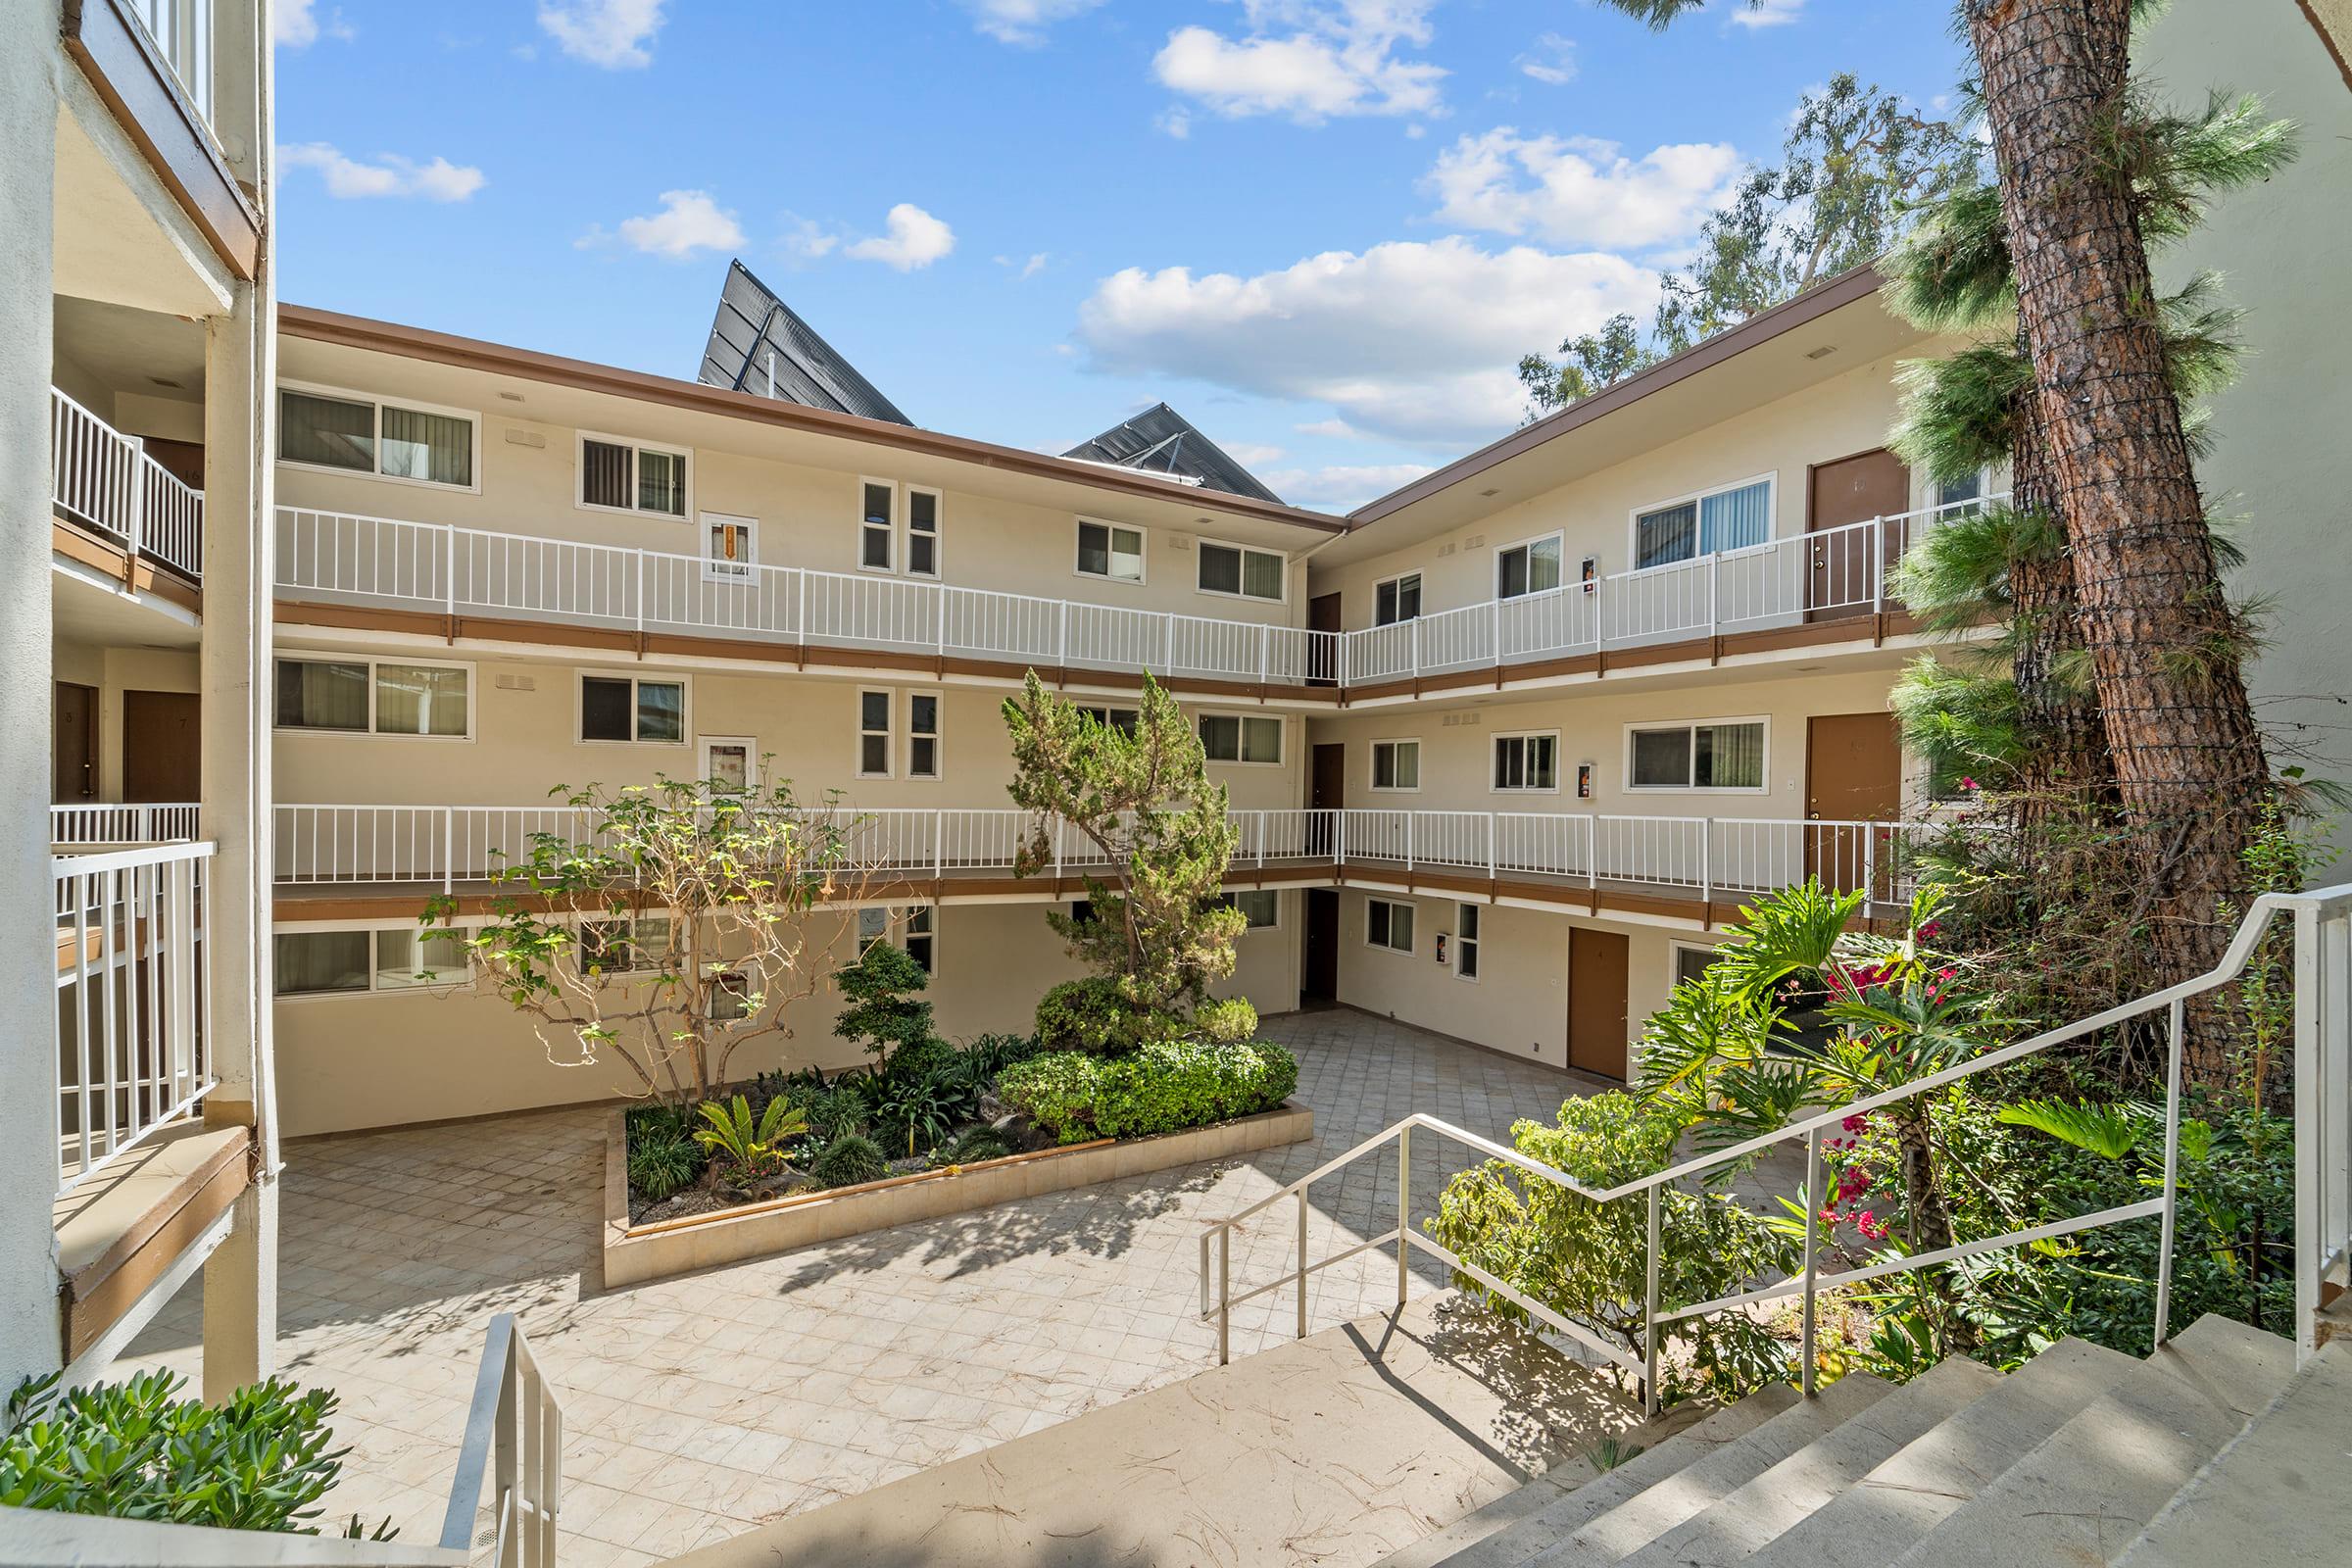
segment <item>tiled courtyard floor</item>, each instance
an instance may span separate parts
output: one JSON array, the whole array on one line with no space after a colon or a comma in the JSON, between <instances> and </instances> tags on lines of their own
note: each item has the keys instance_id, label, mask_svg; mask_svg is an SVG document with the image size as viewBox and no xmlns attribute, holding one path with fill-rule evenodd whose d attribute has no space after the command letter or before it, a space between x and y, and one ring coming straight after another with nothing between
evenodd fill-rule
<instances>
[{"instance_id":1,"label":"tiled courtyard floor","mask_svg":"<svg viewBox=\"0 0 2352 1568\"><path fill-rule=\"evenodd\" d=\"M332 1510L394 1519L409 1541L437 1537L488 1319L514 1311L565 1407L564 1529L567 1563L641 1563L847 1495L1215 1365L1216 1328L1197 1315L1200 1225L1265 1195L1416 1109L1500 1140L1518 1117L1550 1118L1565 1096L1600 1087L1347 1009L1268 1019L1267 1031L1300 1056L1299 1098L1317 1112L1312 1142L848 1239L765 1260L606 1294L597 1261L603 1156L601 1112L573 1111L294 1144L286 1152L281 1202L280 1362L285 1374L340 1393L339 1437L355 1448ZM1309 1246L1318 1257L1396 1224L1396 1161L1379 1157L1316 1186ZM1310 1293L1310 1330L1331 1327L1394 1299L1395 1259L1384 1251L1322 1272ZM1272 1279L1291 1267L1297 1213L1286 1203L1269 1210L1234 1248L1236 1285ZM189 1289L149 1328L129 1359L195 1371L200 1293ZM1235 1314L1236 1356L1292 1333L1296 1298L1285 1290ZM1414 1148L1415 1220L1430 1212L1444 1177L1471 1156L1425 1134ZM1442 1288L1441 1271L1420 1265L1415 1290Z\"/></svg>"}]
</instances>

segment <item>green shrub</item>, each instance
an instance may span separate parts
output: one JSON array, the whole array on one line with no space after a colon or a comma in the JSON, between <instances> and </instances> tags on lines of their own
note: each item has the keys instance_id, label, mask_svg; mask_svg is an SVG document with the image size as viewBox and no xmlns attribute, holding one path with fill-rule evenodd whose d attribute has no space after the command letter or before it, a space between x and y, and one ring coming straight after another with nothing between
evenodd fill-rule
<instances>
[{"instance_id":1,"label":"green shrub","mask_svg":"<svg viewBox=\"0 0 2352 1568\"><path fill-rule=\"evenodd\" d=\"M246 1387L218 1407L178 1396L182 1378L153 1371L122 1382L61 1391L55 1374L23 1382L10 1396L0 1428L0 1505L236 1529L317 1535L318 1502L336 1483L347 1448L328 1448L336 1396L325 1389L305 1391L280 1378ZM376 1540L390 1538L388 1524L375 1531ZM360 1533L356 1517L345 1534Z\"/></svg>"},{"instance_id":2,"label":"green shrub","mask_svg":"<svg viewBox=\"0 0 2352 1568\"><path fill-rule=\"evenodd\" d=\"M1034 1035L991 1033L977 1037L964 1046L962 1054L975 1082L983 1087L991 1086L1007 1067L1041 1054L1046 1049Z\"/></svg>"},{"instance_id":3,"label":"green shrub","mask_svg":"<svg viewBox=\"0 0 2352 1568\"><path fill-rule=\"evenodd\" d=\"M1000 1078L998 1093L1005 1102L1023 1111L1061 1143L1081 1142L1095 1136L1093 1121L1104 1062L1085 1052L1065 1051L1046 1053L1010 1067Z\"/></svg>"},{"instance_id":4,"label":"green shrub","mask_svg":"<svg viewBox=\"0 0 2352 1568\"><path fill-rule=\"evenodd\" d=\"M1124 997L1113 979L1097 976L1062 983L1050 989L1041 1000L1036 1012L1037 1040L1041 1051L1084 1051L1102 1054L1115 1054L1130 1051L1150 1040L1171 1038L1184 1033L1184 1020L1162 1009L1137 1007Z\"/></svg>"},{"instance_id":5,"label":"green shrub","mask_svg":"<svg viewBox=\"0 0 2352 1568\"><path fill-rule=\"evenodd\" d=\"M907 1156L933 1146L948 1136L958 1121L968 1119L977 1104L977 1093L960 1067L951 1063L923 1077L894 1081L874 1114L874 1129L897 1154L902 1147Z\"/></svg>"},{"instance_id":6,"label":"green shrub","mask_svg":"<svg viewBox=\"0 0 2352 1568\"><path fill-rule=\"evenodd\" d=\"M917 1047L932 1038L932 1004L913 998L928 986L928 974L902 949L882 940L869 944L857 961L834 972L832 980L846 1000L832 1030L838 1038L859 1042L884 1064L895 1052Z\"/></svg>"},{"instance_id":7,"label":"green shrub","mask_svg":"<svg viewBox=\"0 0 2352 1568\"><path fill-rule=\"evenodd\" d=\"M844 1083L825 1090L809 1099L805 1109L810 1131L817 1138L829 1142L862 1130L870 1108L866 1100L854 1083Z\"/></svg>"},{"instance_id":8,"label":"green shrub","mask_svg":"<svg viewBox=\"0 0 2352 1568\"><path fill-rule=\"evenodd\" d=\"M647 1200L658 1202L693 1184L705 1167L705 1158L697 1145L690 1139L660 1132L645 1139L632 1141L627 1154L626 1169L629 1186Z\"/></svg>"},{"instance_id":9,"label":"green shrub","mask_svg":"<svg viewBox=\"0 0 2352 1568\"><path fill-rule=\"evenodd\" d=\"M1102 1060L1077 1052L1043 1055L1006 1070L999 1093L1065 1144L1095 1137L1133 1137L1184 1129L1253 1113L1280 1104L1297 1085L1297 1061L1283 1047L1262 1043L1220 1045L1187 1041L1155 1041L1125 1056Z\"/></svg>"},{"instance_id":10,"label":"green shrub","mask_svg":"<svg viewBox=\"0 0 2352 1568\"><path fill-rule=\"evenodd\" d=\"M885 1084L893 1085L957 1069L961 1066L960 1052L946 1041L933 1037L903 1047L880 1071Z\"/></svg>"},{"instance_id":11,"label":"green shrub","mask_svg":"<svg viewBox=\"0 0 2352 1568\"><path fill-rule=\"evenodd\" d=\"M934 1167L970 1164L1005 1156L1014 1152L1012 1146L992 1128L980 1126L969 1128L932 1152L931 1162Z\"/></svg>"},{"instance_id":12,"label":"green shrub","mask_svg":"<svg viewBox=\"0 0 2352 1568\"><path fill-rule=\"evenodd\" d=\"M853 1186L883 1179L889 1174L888 1161L880 1146L871 1139L859 1134L851 1134L828 1143L811 1164L811 1177L825 1188Z\"/></svg>"},{"instance_id":13,"label":"green shrub","mask_svg":"<svg viewBox=\"0 0 2352 1568\"><path fill-rule=\"evenodd\" d=\"M753 1111L746 1096L738 1094L729 1101L707 1101L699 1107L704 1124L692 1134L730 1186L745 1190L783 1171L788 1147L808 1133L807 1117L784 1099L773 1100L759 1114Z\"/></svg>"},{"instance_id":14,"label":"green shrub","mask_svg":"<svg viewBox=\"0 0 2352 1568\"><path fill-rule=\"evenodd\" d=\"M1236 1044L1253 1040L1257 1030L1258 1015L1252 1004L1246 997L1204 1003L1194 1010L1194 1027L1202 1038L1214 1044Z\"/></svg>"}]
</instances>

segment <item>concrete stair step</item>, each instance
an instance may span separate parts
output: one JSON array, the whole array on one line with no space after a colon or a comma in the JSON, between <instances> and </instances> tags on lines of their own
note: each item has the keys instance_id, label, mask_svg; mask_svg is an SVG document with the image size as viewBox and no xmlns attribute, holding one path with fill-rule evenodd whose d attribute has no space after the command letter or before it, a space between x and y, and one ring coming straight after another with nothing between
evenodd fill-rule
<instances>
[{"instance_id":1,"label":"concrete stair step","mask_svg":"<svg viewBox=\"0 0 2352 1568\"><path fill-rule=\"evenodd\" d=\"M1640 1408L1601 1377L1450 1294L1295 1341L672 1560L699 1568L818 1563L827 1568L900 1568L1014 1563L1030 1568L1190 1568L1209 1563L1270 1568L1366 1568L1400 1547L1433 1534L1566 1460L1642 1425Z\"/></svg>"},{"instance_id":2,"label":"concrete stair step","mask_svg":"<svg viewBox=\"0 0 2352 1568\"><path fill-rule=\"evenodd\" d=\"M1879 1568L2007 1471L2052 1432L2142 1365L2135 1357L2071 1338L2052 1346L1951 1417L1917 1437L1837 1496L1787 1529L1745 1560L1749 1568Z\"/></svg>"},{"instance_id":3,"label":"concrete stair step","mask_svg":"<svg viewBox=\"0 0 2352 1568\"><path fill-rule=\"evenodd\" d=\"M1796 1402L1797 1391L1778 1384L1725 1407L1700 1412L1658 1439L1658 1424L1629 1433L1626 1441L1645 1444L1641 1453L1602 1473L1588 1454L1580 1454L1432 1536L1380 1560L1378 1568L1514 1568L1593 1517L1723 1445L1737 1439ZM1660 1424L1676 1422L1671 1411Z\"/></svg>"},{"instance_id":4,"label":"concrete stair step","mask_svg":"<svg viewBox=\"0 0 2352 1568\"><path fill-rule=\"evenodd\" d=\"M2121 1557L2124 1568L2205 1568L2217 1562L2275 1564L2340 1562L2352 1544L2352 1341L2339 1339L2325 1346L2255 1419L2182 1489Z\"/></svg>"},{"instance_id":5,"label":"concrete stair step","mask_svg":"<svg viewBox=\"0 0 2352 1568\"><path fill-rule=\"evenodd\" d=\"M1893 1386L1867 1374L1852 1374L1828 1387L1811 1399L1796 1402L1744 1435L1656 1481L1526 1560L1543 1568L1576 1568L1618 1563L1891 1394Z\"/></svg>"},{"instance_id":6,"label":"concrete stair step","mask_svg":"<svg viewBox=\"0 0 2352 1568\"><path fill-rule=\"evenodd\" d=\"M1755 1552L1838 1497L1899 1450L1946 1422L2002 1385L2001 1375L1972 1360L1946 1360L1888 1394L1622 1560L1623 1568L1726 1568L1748 1561Z\"/></svg>"},{"instance_id":7,"label":"concrete stair step","mask_svg":"<svg viewBox=\"0 0 2352 1568\"><path fill-rule=\"evenodd\" d=\"M2176 1494L2280 1391L2292 1370L2293 1350L2285 1340L2209 1315L2060 1426L1974 1497L1957 1507L1895 1561L1907 1568L2007 1568L2026 1563L2112 1564Z\"/></svg>"}]
</instances>

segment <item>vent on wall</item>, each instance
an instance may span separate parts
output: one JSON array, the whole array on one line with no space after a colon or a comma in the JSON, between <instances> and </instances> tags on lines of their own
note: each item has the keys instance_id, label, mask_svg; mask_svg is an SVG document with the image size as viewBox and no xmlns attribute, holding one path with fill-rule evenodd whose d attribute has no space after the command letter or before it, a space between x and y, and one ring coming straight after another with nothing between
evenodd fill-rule
<instances>
[{"instance_id":1,"label":"vent on wall","mask_svg":"<svg viewBox=\"0 0 2352 1568\"><path fill-rule=\"evenodd\" d=\"M529 448L542 449L548 444L544 432L513 427L509 427L503 432L506 443Z\"/></svg>"},{"instance_id":2,"label":"vent on wall","mask_svg":"<svg viewBox=\"0 0 2352 1568\"><path fill-rule=\"evenodd\" d=\"M493 684L496 689L512 691L536 691L536 677L527 674L508 673L499 673L494 676Z\"/></svg>"}]
</instances>

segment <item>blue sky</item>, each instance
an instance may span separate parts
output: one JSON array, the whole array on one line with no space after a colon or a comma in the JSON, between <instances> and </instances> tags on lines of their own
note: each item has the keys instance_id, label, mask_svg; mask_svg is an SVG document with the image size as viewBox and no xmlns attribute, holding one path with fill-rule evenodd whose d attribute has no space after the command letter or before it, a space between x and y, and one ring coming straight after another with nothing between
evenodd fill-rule
<instances>
[{"instance_id":1,"label":"blue sky","mask_svg":"<svg viewBox=\"0 0 2352 1568\"><path fill-rule=\"evenodd\" d=\"M1948 91L1960 65L1941 5L1919 0L1772 0L1757 13L1717 4L1663 37L1590 3L1508 4L1493 0L875 0L848 5L787 0L279 0L280 285L284 299L691 378L728 258L740 255L922 426L1054 451L1164 397L1298 504L1341 510L1511 428L1516 357L1655 297L1655 282L1743 161L1773 156L1799 94L1842 69L1930 103Z\"/></svg>"}]
</instances>

